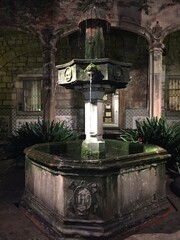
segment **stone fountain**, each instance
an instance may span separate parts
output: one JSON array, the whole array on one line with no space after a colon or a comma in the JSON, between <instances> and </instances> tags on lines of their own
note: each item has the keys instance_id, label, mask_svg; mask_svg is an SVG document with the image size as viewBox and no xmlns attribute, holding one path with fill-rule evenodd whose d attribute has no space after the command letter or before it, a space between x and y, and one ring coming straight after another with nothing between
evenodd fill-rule
<instances>
[{"instance_id":1,"label":"stone fountain","mask_svg":"<svg viewBox=\"0 0 180 240\"><path fill-rule=\"evenodd\" d=\"M116 140L103 140L103 103L102 98L105 93L113 93L116 89L126 87L129 81L129 74L130 64L119 62L104 58L104 34L106 30L110 25L105 15L98 8L94 7L85 13L84 17L79 24L80 28L86 32L86 48L85 59L75 59L68 63L57 66L58 72L58 83L68 89L74 89L83 93L85 100L85 131L86 137L84 141L57 143L50 143L35 145L26 150L26 179L25 190L21 205L31 211L32 215L37 217L42 221L57 235L57 239L119 239L122 234L168 209L169 205L166 197L165 184L165 164L166 160L169 156L165 150L156 146L137 144L135 149L132 154L131 144Z\"/></svg>"},{"instance_id":2,"label":"stone fountain","mask_svg":"<svg viewBox=\"0 0 180 240\"><path fill-rule=\"evenodd\" d=\"M99 9L94 6L90 10L86 12L82 20L80 21L79 26L85 33L85 59L75 59L68 63L57 66L58 72L58 83L68 89L74 89L83 93L85 100L85 130L86 138L82 145L82 158L88 158L92 159L103 158L105 155L105 142L103 139L103 96L107 93L114 93L119 88L125 88L129 81L129 70L132 64L110 60L112 59L105 58L104 45L104 35L106 31L110 26L110 24L105 14L102 13Z\"/></svg>"}]
</instances>

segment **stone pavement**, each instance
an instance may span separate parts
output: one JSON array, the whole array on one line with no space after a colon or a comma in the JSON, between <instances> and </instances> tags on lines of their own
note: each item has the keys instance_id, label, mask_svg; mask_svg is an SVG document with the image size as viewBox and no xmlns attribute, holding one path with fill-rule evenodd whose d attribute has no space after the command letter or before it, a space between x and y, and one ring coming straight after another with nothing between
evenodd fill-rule
<instances>
[{"instance_id":1,"label":"stone pavement","mask_svg":"<svg viewBox=\"0 0 180 240\"><path fill-rule=\"evenodd\" d=\"M0 240L47 240L50 239L37 228L18 208L14 205L9 203L1 203L0 206Z\"/></svg>"},{"instance_id":2,"label":"stone pavement","mask_svg":"<svg viewBox=\"0 0 180 240\"><path fill-rule=\"evenodd\" d=\"M5 172L0 174L0 240L44 240L55 239L52 237L48 236L48 234L42 226L36 226L36 222L32 222L27 216L25 212L24 212L18 208L18 204L22 196L24 188L24 169L17 167L12 167L12 169Z\"/></svg>"},{"instance_id":3,"label":"stone pavement","mask_svg":"<svg viewBox=\"0 0 180 240\"><path fill-rule=\"evenodd\" d=\"M8 170L8 174L0 173L0 240L58 240L62 238L57 238L48 232L45 226L41 223L29 219L27 213L18 208L18 204L22 196L24 187L24 171L22 168L12 167L12 171ZM171 208L169 212L165 214L154 219L146 224L141 226L133 231L122 237L119 239L130 240L180 240L180 199L171 192L169 188L169 185L172 180L169 178L167 178L167 195L171 204Z\"/></svg>"}]
</instances>

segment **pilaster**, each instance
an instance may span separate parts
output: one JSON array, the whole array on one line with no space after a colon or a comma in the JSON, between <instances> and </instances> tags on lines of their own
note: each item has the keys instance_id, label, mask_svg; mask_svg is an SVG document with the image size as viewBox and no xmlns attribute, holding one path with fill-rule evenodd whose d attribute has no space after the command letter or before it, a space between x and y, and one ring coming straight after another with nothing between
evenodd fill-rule
<instances>
[{"instance_id":1,"label":"pilaster","mask_svg":"<svg viewBox=\"0 0 180 240\"><path fill-rule=\"evenodd\" d=\"M164 46L162 43L162 27L161 27L159 22L157 21L155 26L152 29L152 42L149 47L149 116L152 117L156 117L160 118L161 117L162 99L162 87L163 69L162 64L163 50Z\"/></svg>"},{"instance_id":2,"label":"pilaster","mask_svg":"<svg viewBox=\"0 0 180 240\"><path fill-rule=\"evenodd\" d=\"M160 118L161 116L162 96L162 76L163 72L162 67L162 53L163 51L161 46L157 47L158 46L151 46L149 52L149 113L150 117L156 117Z\"/></svg>"}]
</instances>

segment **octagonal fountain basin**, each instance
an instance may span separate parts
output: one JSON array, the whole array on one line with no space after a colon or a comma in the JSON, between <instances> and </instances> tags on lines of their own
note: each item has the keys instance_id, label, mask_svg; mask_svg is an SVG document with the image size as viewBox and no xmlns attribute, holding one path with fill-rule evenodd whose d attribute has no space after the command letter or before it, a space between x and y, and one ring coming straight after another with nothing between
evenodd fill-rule
<instances>
[{"instance_id":1,"label":"octagonal fountain basin","mask_svg":"<svg viewBox=\"0 0 180 240\"><path fill-rule=\"evenodd\" d=\"M21 206L31 211L33 217L37 217L42 221L59 237L66 239L117 239L125 233L135 227L160 214L169 209L169 204L166 197L165 184L165 161L170 157L165 150L156 146L139 144L131 144L116 140L106 140L106 158L102 159L93 159L81 160L81 142L49 143L35 145L25 150L26 158L25 191L22 199Z\"/></svg>"}]
</instances>

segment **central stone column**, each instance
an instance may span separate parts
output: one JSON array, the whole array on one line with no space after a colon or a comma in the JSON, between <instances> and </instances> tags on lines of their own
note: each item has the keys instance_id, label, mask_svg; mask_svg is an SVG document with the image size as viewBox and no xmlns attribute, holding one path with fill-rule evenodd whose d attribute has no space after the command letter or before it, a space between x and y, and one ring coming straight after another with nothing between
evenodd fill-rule
<instances>
[{"instance_id":1,"label":"central stone column","mask_svg":"<svg viewBox=\"0 0 180 240\"><path fill-rule=\"evenodd\" d=\"M83 141L81 151L81 155L82 159L86 160L90 160L104 158L105 156L105 142L103 139L103 101L102 99L106 91L112 88L108 85L101 85L101 88L97 83L98 81L102 81L102 77L103 77L102 73L98 70L97 66L92 63L88 65L84 71L89 77L89 84L85 86L84 87L82 91L85 98L85 131L86 139Z\"/></svg>"},{"instance_id":2,"label":"central stone column","mask_svg":"<svg viewBox=\"0 0 180 240\"><path fill-rule=\"evenodd\" d=\"M86 102L85 105L85 116L86 124L85 129L86 139L95 138L97 138L97 140L102 140L103 130L102 122L103 116L103 102L100 100L97 101L92 103L93 102Z\"/></svg>"},{"instance_id":3,"label":"central stone column","mask_svg":"<svg viewBox=\"0 0 180 240\"><path fill-rule=\"evenodd\" d=\"M83 141L82 146L81 154L83 159L97 159L105 157L105 142L103 139L103 104L102 100L98 100L94 102L85 102L85 129L86 139Z\"/></svg>"}]
</instances>

